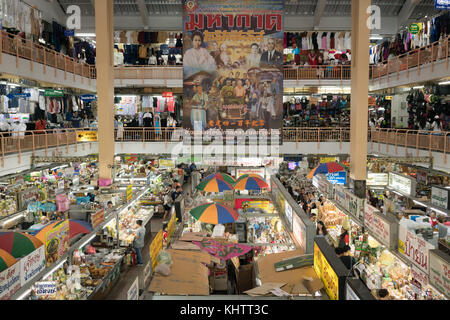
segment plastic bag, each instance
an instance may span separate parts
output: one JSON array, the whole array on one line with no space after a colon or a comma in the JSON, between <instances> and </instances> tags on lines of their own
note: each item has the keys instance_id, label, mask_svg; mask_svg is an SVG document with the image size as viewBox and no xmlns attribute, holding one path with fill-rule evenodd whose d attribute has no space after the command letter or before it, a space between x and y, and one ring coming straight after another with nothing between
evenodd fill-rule
<instances>
[{"instance_id":1,"label":"plastic bag","mask_svg":"<svg viewBox=\"0 0 450 320\"><path fill-rule=\"evenodd\" d=\"M155 268L155 272L159 274L164 276L168 276L170 273L170 266L166 264L161 263Z\"/></svg>"},{"instance_id":2,"label":"plastic bag","mask_svg":"<svg viewBox=\"0 0 450 320\"><path fill-rule=\"evenodd\" d=\"M157 258L157 261L158 265L163 264L168 265L168 266L172 265L172 261L171 256L169 252L165 250L164 250L160 252Z\"/></svg>"}]
</instances>

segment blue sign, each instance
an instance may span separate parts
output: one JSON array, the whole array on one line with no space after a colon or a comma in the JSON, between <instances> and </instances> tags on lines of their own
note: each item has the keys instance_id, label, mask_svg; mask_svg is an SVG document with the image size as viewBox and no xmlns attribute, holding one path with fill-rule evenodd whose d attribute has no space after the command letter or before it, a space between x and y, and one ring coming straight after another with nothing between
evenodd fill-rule
<instances>
[{"instance_id":1,"label":"blue sign","mask_svg":"<svg viewBox=\"0 0 450 320\"><path fill-rule=\"evenodd\" d=\"M343 171L342 172L338 172L326 174L327 180L333 184L343 185L347 184L346 183L347 172Z\"/></svg>"},{"instance_id":2,"label":"blue sign","mask_svg":"<svg viewBox=\"0 0 450 320\"><path fill-rule=\"evenodd\" d=\"M68 37L74 37L75 33L75 30L65 30L64 33L65 36Z\"/></svg>"},{"instance_id":3,"label":"blue sign","mask_svg":"<svg viewBox=\"0 0 450 320\"><path fill-rule=\"evenodd\" d=\"M435 8L439 10L449 10L450 8L450 0L435 0Z\"/></svg>"},{"instance_id":4,"label":"blue sign","mask_svg":"<svg viewBox=\"0 0 450 320\"><path fill-rule=\"evenodd\" d=\"M86 94L84 95L83 95L80 97L82 101L93 101L97 100L97 97L94 95L90 94Z\"/></svg>"},{"instance_id":5,"label":"blue sign","mask_svg":"<svg viewBox=\"0 0 450 320\"><path fill-rule=\"evenodd\" d=\"M9 99L18 98L27 98L31 97L31 94L29 93L17 93L11 94L11 93L7 95L8 100Z\"/></svg>"}]
</instances>

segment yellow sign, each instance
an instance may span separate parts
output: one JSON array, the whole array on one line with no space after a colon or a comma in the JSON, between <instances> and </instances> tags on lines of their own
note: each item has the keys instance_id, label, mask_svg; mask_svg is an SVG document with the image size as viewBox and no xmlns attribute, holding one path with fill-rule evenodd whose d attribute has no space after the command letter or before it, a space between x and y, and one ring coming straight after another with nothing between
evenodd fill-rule
<instances>
[{"instance_id":1,"label":"yellow sign","mask_svg":"<svg viewBox=\"0 0 450 320\"><path fill-rule=\"evenodd\" d=\"M169 243L171 238L173 235L175 231L176 223L176 214L173 214L171 219L168 224L167 229L167 242Z\"/></svg>"},{"instance_id":2,"label":"yellow sign","mask_svg":"<svg viewBox=\"0 0 450 320\"><path fill-rule=\"evenodd\" d=\"M392 96L387 96L386 95L385 100L392 100Z\"/></svg>"},{"instance_id":3,"label":"yellow sign","mask_svg":"<svg viewBox=\"0 0 450 320\"><path fill-rule=\"evenodd\" d=\"M266 212L271 214L274 212L274 208L273 204L269 201L262 200L264 201L245 201L244 204L247 204L249 208L255 209L257 208L261 209Z\"/></svg>"},{"instance_id":4,"label":"yellow sign","mask_svg":"<svg viewBox=\"0 0 450 320\"><path fill-rule=\"evenodd\" d=\"M335 162L339 160L337 157L321 157L320 159L320 163Z\"/></svg>"},{"instance_id":5,"label":"yellow sign","mask_svg":"<svg viewBox=\"0 0 450 320\"><path fill-rule=\"evenodd\" d=\"M281 192L282 191L278 191L278 203L280 208L280 212L285 212L285 199Z\"/></svg>"},{"instance_id":6,"label":"yellow sign","mask_svg":"<svg viewBox=\"0 0 450 320\"><path fill-rule=\"evenodd\" d=\"M174 168L175 166L173 161L172 160L168 160L160 159L159 162L159 167L162 168Z\"/></svg>"},{"instance_id":7,"label":"yellow sign","mask_svg":"<svg viewBox=\"0 0 450 320\"><path fill-rule=\"evenodd\" d=\"M126 194L127 198L127 202L128 202L132 199L133 193L133 187L134 186L130 185L127 187Z\"/></svg>"},{"instance_id":8,"label":"yellow sign","mask_svg":"<svg viewBox=\"0 0 450 320\"><path fill-rule=\"evenodd\" d=\"M157 264L157 258L159 254L162 249L163 241L163 230L160 230L160 231L156 236L152 242L150 246L150 255L152 263L152 271L154 271Z\"/></svg>"},{"instance_id":9,"label":"yellow sign","mask_svg":"<svg viewBox=\"0 0 450 320\"><path fill-rule=\"evenodd\" d=\"M323 283L326 291L331 300L339 300L339 282L338 277L324 256L316 243L314 243L314 269L316 273Z\"/></svg>"},{"instance_id":10,"label":"yellow sign","mask_svg":"<svg viewBox=\"0 0 450 320\"><path fill-rule=\"evenodd\" d=\"M80 142L97 142L98 140L98 132L96 131L81 131L77 133L77 141Z\"/></svg>"}]
</instances>

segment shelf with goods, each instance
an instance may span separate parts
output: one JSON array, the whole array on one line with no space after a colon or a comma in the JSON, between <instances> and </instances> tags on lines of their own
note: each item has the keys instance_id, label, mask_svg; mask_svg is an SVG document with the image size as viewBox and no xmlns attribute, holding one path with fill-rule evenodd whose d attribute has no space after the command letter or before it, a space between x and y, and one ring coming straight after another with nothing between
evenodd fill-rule
<instances>
[{"instance_id":1,"label":"shelf with goods","mask_svg":"<svg viewBox=\"0 0 450 320\"><path fill-rule=\"evenodd\" d=\"M89 277L81 276L87 280L93 280L83 284L87 286L83 290L79 285L77 290L71 289L70 298L77 299L95 299L99 296L105 295L105 291L110 289L113 284L118 280L122 263L126 256L126 250L123 248L114 249L114 239L103 236L106 226L113 221L120 212L126 210L136 202L144 195L145 191L135 194L133 199L109 213L104 213L100 216L100 220L96 222L92 232L83 236L80 240L73 239L70 243L69 247L59 253L57 258L47 262L47 267L33 277L28 279L28 283L22 286L10 299L16 300L29 299L32 286L37 282L52 275L65 264L80 265L80 262L90 264L86 265L90 272ZM57 279L62 292L67 285L66 282ZM115 257L107 255L115 252ZM87 256L83 259L81 251ZM82 273L87 274L85 268ZM81 250L83 248L87 249L87 251Z\"/></svg>"}]
</instances>

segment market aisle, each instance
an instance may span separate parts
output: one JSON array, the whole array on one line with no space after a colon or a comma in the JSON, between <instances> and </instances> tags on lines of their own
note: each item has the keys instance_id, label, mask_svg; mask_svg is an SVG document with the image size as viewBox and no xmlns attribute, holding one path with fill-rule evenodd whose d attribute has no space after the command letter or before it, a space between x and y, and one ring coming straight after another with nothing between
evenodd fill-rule
<instances>
[{"instance_id":1,"label":"market aisle","mask_svg":"<svg viewBox=\"0 0 450 320\"><path fill-rule=\"evenodd\" d=\"M142 255L144 266L140 267L125 267L125 271L121 273L119 282L116 285L111 291L108 296L106 296L105 300L127 300L127 292L137 277L139 277L139 289L141 289L145 292L147 288L144 288L144 270L146 266L150 259L149 251L148 249L153 239L162 228L162 218L152 218L151 223L151 232L148 233L145 241L145 245L142 251Z\"/></svg>"}]
</instances>

